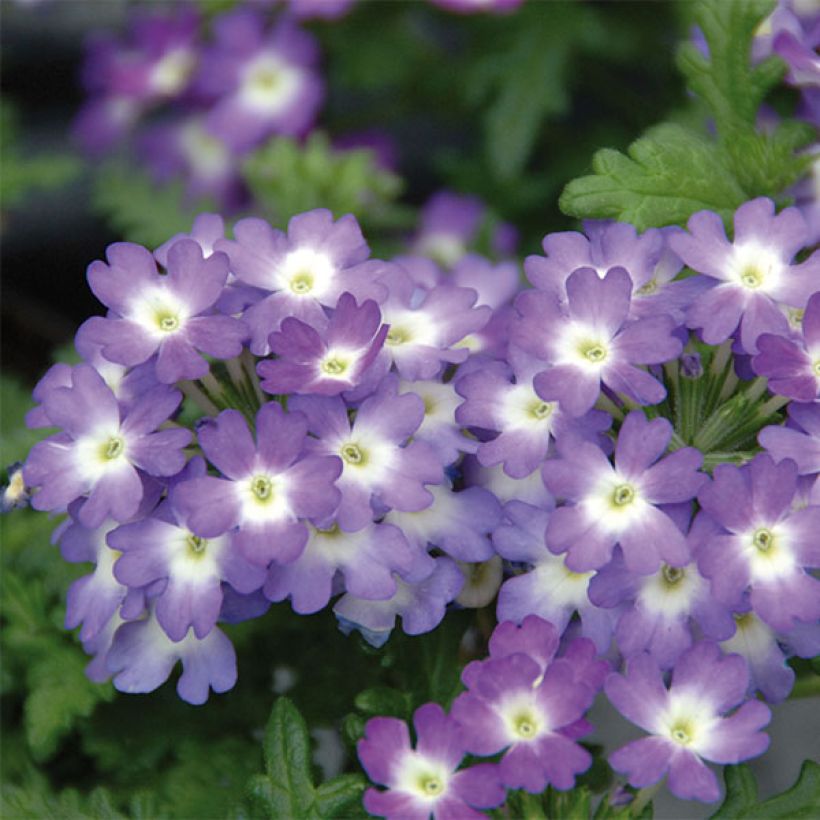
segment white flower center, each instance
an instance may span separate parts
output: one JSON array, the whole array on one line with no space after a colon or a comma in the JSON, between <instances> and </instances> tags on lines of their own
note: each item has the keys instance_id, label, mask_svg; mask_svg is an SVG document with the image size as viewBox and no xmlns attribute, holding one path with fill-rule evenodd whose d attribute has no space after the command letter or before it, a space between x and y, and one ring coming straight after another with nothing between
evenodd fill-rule
<instances>
[{"instance_id":1,"label":"white flower center","mask_svg":"<svg viewBox=\"0 0 820 820\"><path fill-rule=\"evenodd\" d=\"M239 92L241 101L247 106L269 116L278 114L291 103L301 84L301 72L295 67L281 59L278 55L268 52L257 57L246 67Z\"/></svg>"},{"instance_id":2,"label":"white flower center","mask_svg":"<svg viewBox=\"0 0 820 820\"><path fill-rule=\"evenodd\" d=\"M329 257L310 248L304 247L290 252L285 258L276 274L277 285L282 289L288 291L298 297L309 297L321 300L328 290L335 276L335 268Z\"/></svg>"},{"instance_id":3,"label":"white flower center","mask_svg":"<svg viewBox=\"0 0 820 820\"><path fill-rule=\"evenodd\" d=\"M169 52L155 65L151 74L151 84L154 91L165 96L173 96L179 93L186 85L196 65L196 55L187 49L179 48Z\"/></svg>"},{"instance_id":4,"label":"white flower center","mask_svg":"<svg viewBox=\"0 0 820 820\"><path fill-rule=\"evenodd\" d=\"M779 258L769 250L759 245L747 244L747 245L735 247L731 267L733 275L738 284L749 291L768 290L780 279L783 266Z\"/></svg>"}]
</instances>

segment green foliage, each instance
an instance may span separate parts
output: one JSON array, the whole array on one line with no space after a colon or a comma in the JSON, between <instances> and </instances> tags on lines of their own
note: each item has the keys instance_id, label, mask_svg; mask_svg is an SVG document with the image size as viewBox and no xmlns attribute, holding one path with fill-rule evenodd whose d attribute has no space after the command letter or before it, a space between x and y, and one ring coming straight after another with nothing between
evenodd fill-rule
<instances>
[{"instance_id":1,"label":"green foliage","mask_svg":"<svg viewBox=\"0 0 820 820\"><path fill-rule=\"evenodd\" d=\"M305 721L289 699L281 696L274 705L265 731L264 750L266 774L254 777L249 784L248 791L252 804L266 816L273 818L289 817L310 820L345 816L347 809L360 798L364 788L364 778L360 775L342 775L315 788L311 771L309 735Z\"/></svg>"},{"instance_id":2,"label":"green foliage","mask_svg":"<svg viewBox=\"0 0 820 820\"><path fill-rule=\"evenodd\" d=\"M215 203L204 199L194 203L189 201L184 192L184 185L181 181L173 182L160 186L155 184L148 175L129 166L122 162L112 161L100 169L95 178L93 196L93 207L121 235L122 239L144 245L150 248L156 248L176 233L189 232L196 213L215 210Z\"/></svg>"},{"instance_id":3,"label":"green foliage","mask_svg":"<svg viewBox=\"0 0 820 820\"><path fill-rule=\"evenodd\" d=\"M251 154L243 165L243 175L250 190L270 221L282 225L293 215L319 207L329 208L337 217L351 212L364 223L379 228L404 226L409 224L408 211L393 202L401 191L401 180L394 174L378 167L371 151L363 149L341 151L332 148L326 135L314 131L303 145L290 138L276 137Z\"/></svg>"},{"instance_id":4,"label":"green foliage","mask_svg":"<svg viewBox=\"0 0 820 820\"><path fill-rule=\"evenodd\" d=\"M32 191L53 189L71 182L79 173L81 165L77 158L67 154L52 153L31 157L25 156L21 149L21 142L16 115L11 105L6 101L0 99L0 146L2 150L2 173L0 173L0 205L4 209L16 206Z\"/></svg>"},{"instance_id":5,"label":"green foliage","mask_svg":"<svg viewBox=\"0 0 820 820\"><path fill-rule=\"evenodd\" d=\"M784 792L765 801L759 803L755 778L747 764L724 767L724 775L726 794L724 801L711 820L796 820L800 818L815 818L820 816L820 764L807 759L803 764L797 780L794 785Z\"/></svg>"},{"instance_id":6,"label":"green foliage","mask_svg":"<svg viewBox=\"0 0 820 820\"><path fill-rule=\"evenodd\" d=\"M753 32L774 6L774 0L699 0L693 15L709 45L709 57L704 57L692 43L682 45L677 62L691 89L704 101L718 131L717 142L705 139L689 128L668 123L655 127L629 147L627 156L610 149L599 150L592 159L593 174L573 180L563 191L559 205L566 214L586 218L614 218L634 223L639 229L670 224L683 224L694 211L710 209L727 218L740 203L757 196L777 196L807 171L812 158L795 155L795 151L812 140L813 129L802 123L786 120L771 134L757 133L755 119L762 100L783 75L784 65L775 56L753 67L749 62Z\"/></svg>"}]
</instances>

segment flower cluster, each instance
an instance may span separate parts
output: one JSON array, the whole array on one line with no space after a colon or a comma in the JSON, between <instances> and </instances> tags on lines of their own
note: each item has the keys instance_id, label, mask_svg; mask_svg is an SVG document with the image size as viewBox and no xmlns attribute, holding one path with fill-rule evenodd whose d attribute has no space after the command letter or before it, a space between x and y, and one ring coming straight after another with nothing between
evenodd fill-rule
<instances>
[{"instance_id":1,"label":"flower cluster","mask_svg":"<svg viewBox=\"0 0 820 820\"><path fill-rule=\"evenodd\" d=\"M119 242L88 269L88 282L108 313L88 320L76 335L79 365L57 364L37 384L29 426L60 428L31 451L12 495L42 510L69 515L55 535L65 558L97 565L69 591L66 621L94 657L88 673L133 693L157 688L181 659L180 696L196 704L234 684L237 669L231 643L218 624L262 616L271 603L287 601L298 614L314 613L331 604L341 628L380 647L399 622L408 635L431 631L451 606L482 607L497 599L498 627L487 660L467 665L450 717L431 705L417 714L418 749L412 752L405 727L378 722L361 748L365 767L390 792L370 792L370 810L393 816L409 806L489 807L507 789L570 788L590 757L575 741L588 731L583 716L605 680L601 654L617 665L605 688L612 703L655 738L615 753L611 763L639 787L670 773L669 786L679 796L712 801L719 791L700 761L732 762L763 751L767 708L753 703L731 711L756 691L773 703L787 697L794 678L787 655L812 656L820 646L820 557L814 536L820 527L816 349L818 252L805 254L810 229L799 211L758 198L738 208L730 242L717 215L701 211L683 229L637 231L625 224L589 223L583 233L550 234L524 267L532 287L520 290L514 263L495 264L465 250L477 217L475 203L443 195L432 203L408 252L387 261L373 259L355 218L318 210L297 215L283 231L255 218L238 220L229 239L220 216L200 215L190 235L174 237L155 251ZM499 757L481 791L457 768L464 754ZM706 697L697 681L726 678L726 686ZM772 423L790 399L787 425Z\"/></svg>"}]
</instances>

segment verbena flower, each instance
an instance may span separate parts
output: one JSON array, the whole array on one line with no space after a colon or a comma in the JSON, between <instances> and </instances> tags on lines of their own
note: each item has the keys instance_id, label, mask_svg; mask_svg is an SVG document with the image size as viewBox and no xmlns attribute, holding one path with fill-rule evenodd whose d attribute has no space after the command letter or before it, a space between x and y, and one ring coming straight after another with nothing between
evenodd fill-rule
<instances>
[{"instance_id":1,"label":"verbena flower","mask_svg":"<svg viewBox=\"0 0 820 820\"><path fill-rule=\"evenodd\" d=\"M820 506L814 504L794 511L792 504L797 488L797 471L795 463L787 459L776 464L768 454L761 454L742 467L726 464L718 465L714 471L714 480L701 490L698 497L701 506L723 529L705 540L699 552L698 565L703 575L710 579L712 593L719 601L732 606L740 604L744 592L750 589L750 601L755 613L776 630L786 632L792 628L794 619L810 621L820 618L820 582L807 571L820 565L820 550L816 536L820 529Z\"/></svg>"},{"instance_id":2,"label":"verbena flower","mask_svg":"<svg viewBox=\"0 0 820 820\"><path fill-rule=\"evenodd\" d=\"M506 796L494 765L486 763L458 769L466 753L458 724L445 714L439 704L427 703L414 712L414 724L417 740L413 749L406 723L395 718L383 717L372 718L365 726L365 736L356 744L359 758L370 779L388 790L368 789L364 797L365 808L371 814L388 818L423 817L477 819L486 816L474 808L490 808L501 804Z\"/></svg>"},{"instance_id":3,"label":"verbena flower","mask_svg":"<svg viewBox=\"0 0 820 820\"><path fill-rule=\"evenodd\" d=\"M558 440L559 459L547 460L542 469L544 481L552 493L575 503L557 508L550 516L546 532L547 545L555 553L567 552L567 567L573 571L584 572L600 568L609 562L616 542L621 547L626 565L631 571L643 574L655 573L663 562L675 567L684 566L690 559L685 537L659 505L690 501L706 479L699 471L703 456L695 448L683 448L663 457L674 430L666 419L647 420L642 411L633 411L626 418L619 432L613 466L598 447L588 442Z\"/></svg>"},{"instance_id":4,"label":"verbena flower","mask_svg":"<svg viewBox=\"0 0 820 820\"><path fill-rule=\"evenodd\" d=\"M545 368L536 375L533 382L538 395L546 401L558 401L560 407L572 416L581 416L593 407L603 384L612 390L623 393L642 404L655 404L666 396L665 388L652 376L634 365L661 363L677 357L682 349L681 342L673 334L676 322L666 314L627 323L632 287L628 273L623 268L612 268L602 280L594 269L583 268L574 272L567 280L567 314L562 308L556 295L533 290L525 291L518 296L515 305L522 318L511 329L512 342L543 362Z\"/></svg>"},{"instance_id":5,"label":"verbena flower","mask_svg":"<svg viewBox=\"0 0 820 820\"><path fill-rule=\"evenodd\" d=\"M307 425L303 414L285 412L279 404L272 402L263 406L256 415L256 444L244 417L236 410L226 410L200 427L198 433L199 442L207 459L221 471L223 477L204 476L184 481L176 490L177 505L191 531L200 538L216 538L231 530L232 545L250 562L265 567L273 560L285 563L297 559L309 538L305 519L329 517L339 504L339 492L333 485L341 470L341 460L334 456L310 455L305 452Z\"/></svg>"},{"instance_id":6,"label":"verbena flower","mask_svg":"<svg viewBox=\"0 0 820 820\"><path fill-rule=\"evenodd\" d=\"M108 317L92 317L81 326L77 336L83 343L92 342L101 346L103 355L110 360L128 366L140 364L156 354L156 375L160 382L171 383L184 379L197 379L208 373L209 366L202 353L221 359L229 359L239 354L248 332L246 325L235 317L211 314L211 310L221 294L228 276L228 261L224 254L213 254L206 259L198 243L185 239L174 244L167 252L168 275L159 275L151 253L141 246L129 243L116 243L107 248L108 264L97 261L88 268L88 280L92 291L111 311Z\"/></svg>"},{"instance_id":7,"label":"verbena flower","mask_svg":"<svg viewBox=\"0 0 820 820\"><path fill-rule=\"evenodd\" d=\"M24 478L27 485L38 488L31 502L36 510L63 511L74 500L83 498L84 502L76 516L85 527L96 528L109 516L118 521L125 521L135 514L143 497L143 486L138 469L154 476L171 476L181 471L186 459L182 449L191 441L191 433L183 428L157 430L175 411L181 399L180 393L161 385L149 391L126 412L122 412L114 395L97 372L90 365L81 364L72 369L72 386L54 388L44 397L44 411L49 420L64 430L35 445L29 454L24 469Z\"/></svg>"},{"instance_id":8,"label":"verbena flower","mask_svg":"<svg viewBox=\"0 0 820 820\"><path fill-rule=\"evenodd\" d=\"M815 402L808 404L799 404L791 403L788 408L788 421L786 425L771 425L764 428L757 434L760 443L777 462L788 458L796 463L799 475L809 475L820 473L820 403Z\"/></svg>"},{"instance_id":9,"label":"verbena flower","mask_svg":"<svg viewBox=\"0 0 820 820\"><path fill-rule=\"evenodd\" d=\"M721 344L739 328L743 351L753 355L757 350L757 339L763 333L788 334L788 309L803 309L814 290L820 270L820 253L816 252L800 264L793 264L794 257L808 242L808 226L797 208L787 208L775 215L773 201L759 198L742 204L735 213L733 243L727 240L721 218L711 211L699 211L688 220L688 233L674 234L669 240L672 248L689 267L714 280L714 286L696 297L687 313L688 327L700 329L703 340L709 344Z\"/></svg>"},{"instance_id":10,"label":"verbena flower","mask_svg":"<svg viewBox=\"0 0 820 820\"><path fill-rule=\"evenodd\" d=\"M669 790L679 798L712 802L719 800L720 788L713 772L704 765L703 760L724 764L735 764L763 753L769 745L769 737L760 731L770 721L770 710L761 701L747 700L748 672L745 661L737 655L723 656L716 644L704 641L697 644L682 655L675 665L671 685L667 690L657 663L647 654L637 655L628 660L625 674L612 673L606 680L605 691L611 703L628 719L651 735L630 743L610 755L609 762L614 769L627 775L631 786L642 788L656 783L667 773Z\"/></svg>"}]
</instances>

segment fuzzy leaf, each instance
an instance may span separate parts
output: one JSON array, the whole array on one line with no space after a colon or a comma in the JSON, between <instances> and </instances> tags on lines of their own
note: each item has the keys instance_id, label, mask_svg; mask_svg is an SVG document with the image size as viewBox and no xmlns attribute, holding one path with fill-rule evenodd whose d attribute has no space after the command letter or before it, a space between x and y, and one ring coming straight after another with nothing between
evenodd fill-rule
<instances>
[{"instance_id":1,"label":"fuzzy leaf","mask_svg":"<svg viewBox=\"0 0 820 820\"><path fill-rule=\"evenodd\" d=\"M726 167L725 162L717 148L694 133L680 126L668 123L653 128L629 147L628 156L612 149L601 149L593 158L594 175L581 177L567 184L560 198L560 207L567 214L581 218L612 218L634 224L639 230L666 225L684 223L692 213L707 208L727 217L746 199L746 194Z\"/></svg>"},{"instance_id":2,"label":"fuzzy leaf","mask_svg":"<svg viewBox=\"0 0 820 820\"><path fill-rule=\"evenodd\" d=\"M343 774L321 784L318 788L316 794L318 810L322 818L351 818L354 804L358 804L367 783L361 774Z\"/></svg>"},{"instance_id":3,"label":"fuzzy leaf","mask_svg":"<svg viewBox=\"0 0 820 820\"><path fill-rule=\"evenodd\" d=\"M265 732L263 746L267 775L253 777L249 786L249 793L254 802L262 807L271 818L320 818L316 805L316 793L311 772L310 742L306 724L299 712L289 699L281 696L274 705Z\"/></svg>"},{"instance_id":4,"label":"fuzzy leaf","mask_svg":"<svg viewBox=\"0 0 820 820\"><path fill-rule=\"evenodd\" d=\"M409 717L411 706L411 700L407 693L388 687L375 687L363 691L356 696L355 703L356 707L364 713L371 715L393 716L405 720Z\"/></svg>"},{"instance_id":5,"label":"fuzzy leaf","mask_svg":"<svg viewBox=\"0 0 820 820\"><path fill-rule=\"evenodd\" d=\"M339 151L332 148L326 135L314 131L304 144L288 138L275 138L250 155L243 167L243 175L248 186L271 221L281 224L294 215L318 207L328 208L337 216L350 212L372 225L393 227L407 225L407 212L392 201L400 194L401 182L397 176L377 166L373 154L368 150Z\"/></svg>"},{"instance_id":6,"label":"fuzzy leaf","mask_svg":"<svg viewBox=\"0 0 820 820\"><path fill-rule=\"evenodd\" d=\"M93 195L93 206L125 240L155 248L177 233L189 232L195 214L202 211L213 211L216 207L210 200L203 200L193 203L187 200L182 182L172 182L159 187L145 174L128 167L123 163L112 162L101 169L95 180Z\"/></svg>"},{"instance_id":7,"label":"fuzzy leaf","mask_svg":"<svg viewBox=\"0 0 820 820\"><path fill-rule=\"evenodd\" d=\"M815 818L820 815L820 765L814 761L808 760L803 763L797 780L794 785L784 792L763 802L758 802L756 781L747 764L724 767L724 778L726 786L726 794L724 802L710 820L789 820L800 818Z\"/></svg>"}]
</instances>

